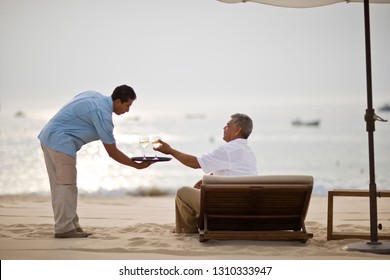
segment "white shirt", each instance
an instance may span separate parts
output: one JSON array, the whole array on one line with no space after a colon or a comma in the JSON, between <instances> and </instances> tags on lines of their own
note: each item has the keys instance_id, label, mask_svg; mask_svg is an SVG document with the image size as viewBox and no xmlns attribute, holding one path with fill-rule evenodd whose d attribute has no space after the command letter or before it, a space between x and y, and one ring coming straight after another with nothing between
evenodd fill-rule
<instances>
[{"instance_id":1,"label":"white shirt","mask_svg":"<svg viewBox=\"0 0 390 280\"><path fill-rule=\"evenodd\" d=\"M205 154L197 158L198 161L202 169L205 173L213 172L214 175L227 176L248 176L257 175L257 161L255 155L252 150L249 146L246 139L239 138L226 143L224 145L220 146L213 151Z\"/></svg>"}]
</instances>

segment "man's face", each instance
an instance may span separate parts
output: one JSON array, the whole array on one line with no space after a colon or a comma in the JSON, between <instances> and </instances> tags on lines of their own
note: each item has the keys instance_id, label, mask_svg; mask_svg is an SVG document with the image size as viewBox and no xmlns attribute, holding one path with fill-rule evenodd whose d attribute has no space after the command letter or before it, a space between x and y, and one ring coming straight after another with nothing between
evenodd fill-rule
<instances>
[{"instance_id":1,"label":"man's face","mask_svg":"<svg viewBox=\"0 0 390 280\"><path fill-rule=\"evenodd\" d=\"M226 125L223 130L224 130L224 134L223 139L224 140L227 142L229 142L237 138L239 138L241 129L240 127L237 127L232 118Z\"/></svg>"},{"instance_id":2,"label":"man's face","mask_svg":"<svg viewBox=\"0 0 390 280\"><path fill-rule=\"evenodd\" d=\"M130 107L132 104L134 100L130 99L126 102L122 103L119 98L114 101L114 105L113 111L116 115L120 115L125 113L129 111Z\"/></svg>"}]
</instances>

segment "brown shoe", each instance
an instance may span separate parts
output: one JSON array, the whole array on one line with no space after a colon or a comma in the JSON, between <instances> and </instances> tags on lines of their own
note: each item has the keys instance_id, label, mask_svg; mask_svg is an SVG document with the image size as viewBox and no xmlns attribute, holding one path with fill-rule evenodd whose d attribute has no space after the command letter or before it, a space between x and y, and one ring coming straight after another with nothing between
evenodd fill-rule
<instances>
[{"instance_id":1,"label":"brown shoe","mask_svg":"<svg viewBox=\"0 0 390 280\"><path fill-rule=\"evenodd\" d=\"M89 236L90 235L84 232L79 232L75 230L77 229L73 229L73 230L63 233L56 233L54 237L57 238L84 238Z\"/></svg>"},{"instance_id":2,"label":"brown shoe","mask_svg":"<svg viewBox=\"0 0 390 280\"><path fill-rule=\"evenodd\" d=\"M86 232L80 227L79 227L75 229L77 232L84 233L88 235L89 236L93 234L91 233Z\"/></svg>"}]
</instances>

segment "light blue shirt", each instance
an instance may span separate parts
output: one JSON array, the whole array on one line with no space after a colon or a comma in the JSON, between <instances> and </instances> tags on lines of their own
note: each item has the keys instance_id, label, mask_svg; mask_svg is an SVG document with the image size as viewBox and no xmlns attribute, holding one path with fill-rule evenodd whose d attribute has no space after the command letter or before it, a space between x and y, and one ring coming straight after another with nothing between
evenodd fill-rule
<instances>
[{"instance_id":1,"label":"light blue shirt","mask_svg":"<svg viewBox=\"0 0 390 280\"><path fill-rule=\"evenodd\" d=\"M112 121L113 103L111 96L106 96L94 91L86 91L76 96L57 113L45 126L38 136L42 144L52 149L76 158L76 152L84 145L88 143L99 139L106 144L111 144L115 143L115 139L113 135L113 130L114 126Z\"/></svg>"}]
</instances>

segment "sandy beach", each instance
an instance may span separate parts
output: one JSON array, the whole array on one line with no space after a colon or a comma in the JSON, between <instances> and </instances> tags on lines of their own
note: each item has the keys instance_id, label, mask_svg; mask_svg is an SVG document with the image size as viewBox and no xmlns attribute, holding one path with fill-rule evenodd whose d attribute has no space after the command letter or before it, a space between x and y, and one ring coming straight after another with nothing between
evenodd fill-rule
<instances>
[{"instance_id":1,"label":"sandy beach","mask_svg":"<svg viewBox=\"0 0 390 280\"><path fill-rule=\"evenodd\" d=\"M242 260L259 260L263 259L276 260L389 260L390 255L385 255L357 252L349 252L342 249L345 245L363 240L353 239L326 241L327 197L312 197L306 221L307 230L314 234L314 238L305 243L286 241L258 241L232 240L224 241L212 240L200 243L197 234L175 234L171 232L174 227L174 196L148 197L133 197L113 198L80 196L79 201L78 212L81 224L85 230L94 234L90 237L82 239L53 239L53 219L50 198L39 196L0 196L0 259L5 260L156 260L205 260L209 259ZM342 231L362 233L369 233L369 211L367 198L340 198L334 202L335 217L334 226L335 231ZM378 201L378 221L385 227L380 233L390 234L390 204L384 198Z\"/></svg>"}]
</instances>

